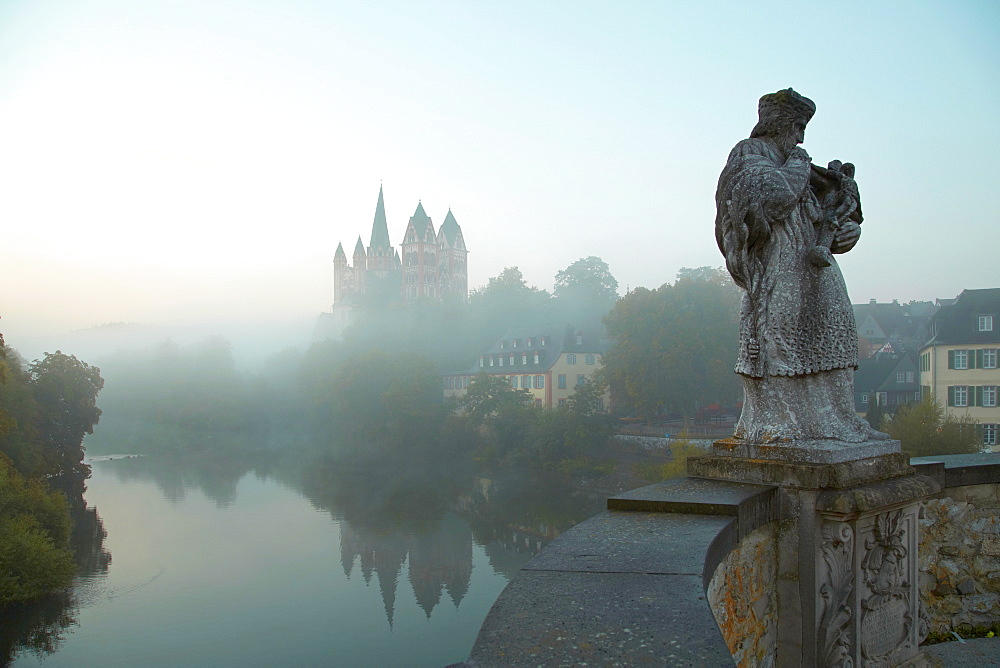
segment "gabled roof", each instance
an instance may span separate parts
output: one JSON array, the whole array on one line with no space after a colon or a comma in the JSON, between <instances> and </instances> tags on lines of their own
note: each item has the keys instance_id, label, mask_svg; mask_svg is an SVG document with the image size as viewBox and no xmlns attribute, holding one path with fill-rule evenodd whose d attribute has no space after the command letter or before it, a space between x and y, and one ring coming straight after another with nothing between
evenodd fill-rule
<instances>
[{"instance_id":1,"label":"gabled roof","mask_svg":"<svg viewBox=\"0 0 1000 668\"><path fill-rule=\"evenodd\" d=\"M456 240L460 238L461 234L461 229L452 213L451 209L449 208L445 218L439 230L438 235L439 240L443 239L447 247L454 248L456 245Z\"/></svg>"},{"instance_id":2,"label":"gabled roof","mask_svg":"<svg viewBox=\"0 0 1000 668\"><path fill-rule=\"evenodd\" d=\"M382 187L380 187L376 209L373 223L369 248L373 250L382 249L388 249L392 247L389 239L384 204Z\"/></svg>"},{"instance_id":3,"label":"gabled roof","mask_svg":"<svg viewBox=\"0 0 1000 668\"><path fill-rule=\"evenodd\" d=\"M515 361L514 366L480 368L478 356L471 367L465 370L451 373L477 373L484 369L491 373L512 375L541 373L552 367L563 353L592 354L603 354L606 349L605 342L593 333L582 332L565 322L537 326L513 328L506 331L503 336L480 356L487 358L502 354L506 356L514 355ZM522 365L522 353L528 353L528 364ZM536 366L532 361L536 350L539 354L539 362ZM582 344L576 344L576 337L579 332L582 338ZM530 337L534 343L528 348L527 341ZM540 345L543 337L546 341L545 345ZM512 344L516 339L517 345Z\"/></svg>"},{"instance_id":4,"label":"gabled roof","mask_svg":"<svg viewBox=\"0 0 1000 668\"><path fill-rule=\"evenodd\" d=\"M951 304L942 306L933 318L930 326L932 338L926 345L969 344L1000 343L1000 288L964 290ZM978 317L984 315L993 315L993 331L978 331Z\"/></svg>"}]
</instances>

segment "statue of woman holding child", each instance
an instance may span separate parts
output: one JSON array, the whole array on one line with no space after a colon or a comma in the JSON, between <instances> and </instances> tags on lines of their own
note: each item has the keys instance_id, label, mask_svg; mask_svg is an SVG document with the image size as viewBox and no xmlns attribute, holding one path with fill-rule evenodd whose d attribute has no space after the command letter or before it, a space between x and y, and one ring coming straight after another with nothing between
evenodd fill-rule
<instances>
[{"instance_id":1,"label":"statue of woman holding child","mask_svg":"<svg viewBox=\"0 0 1000 668\"><path fill-rule=\"evenodd\" d=\"M732 149L717 188L716 238L733 279L745 292L741 310L740 348L735 371L744 377L745 405L734 437L740 441L759 444L826 439L851 443L887 439L854 413L853 374L858 362L858 343L853 311L839 267L831 255L849 252L859 240L862 217L853 165L832 161L827 168L816 166L801 146L806 125L816 111L815 103L790 89L763 96L759 102L759 121L749 137Z\"/></svg>"}]
</instances>

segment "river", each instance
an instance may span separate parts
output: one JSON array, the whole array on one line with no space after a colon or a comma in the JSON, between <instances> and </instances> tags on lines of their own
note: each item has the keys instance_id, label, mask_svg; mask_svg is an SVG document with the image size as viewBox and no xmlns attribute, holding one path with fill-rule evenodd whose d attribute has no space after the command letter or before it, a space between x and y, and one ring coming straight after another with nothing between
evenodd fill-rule
<instances>
[{"instance_id":1,"label":"river","mask_svg":"<svg viewBox=\"0 0 1000 668\"><path fill-rule=\"evenodd\" d=\"M329 666L441 666L466 659L484 616L508 581L527 560L562 531L602 509L605 496L547 480L499 479L468 472L418 478L377 472L361 475L315 461L247 465L224 461L116 457L95 460L85 499L94 525L78 543L82 566L72 591L36 606L8 612L0 648L15 666Z\"/></svg>"}]
</instances>

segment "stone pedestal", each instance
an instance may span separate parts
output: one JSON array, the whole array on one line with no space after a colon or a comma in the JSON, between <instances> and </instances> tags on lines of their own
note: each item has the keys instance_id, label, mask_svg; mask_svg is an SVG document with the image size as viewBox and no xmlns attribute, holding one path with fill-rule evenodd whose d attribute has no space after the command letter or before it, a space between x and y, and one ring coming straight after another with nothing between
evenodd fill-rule
<instances>
[{"instance_id":1,"label":"stone pedestal","mask_svg":"<svg viewBox=\"0 0 1000 668\"><path fill-rule=\"evenodd\" d=\"M896 441L879 441L850 447L847 453L827 444L805 444L794 453L774 445L753 446L752 457L745 456L728 441L717 442L712 455L688 458L688 472L691 476L780 486L782 510L778 530L778 622L777 665L854 666L890 666L919 661L919 645L926 634L926 624L922 622L917 573L918 518L919 502L940 489L933 479L915 473Z\"/></svg>"}]
</instances>

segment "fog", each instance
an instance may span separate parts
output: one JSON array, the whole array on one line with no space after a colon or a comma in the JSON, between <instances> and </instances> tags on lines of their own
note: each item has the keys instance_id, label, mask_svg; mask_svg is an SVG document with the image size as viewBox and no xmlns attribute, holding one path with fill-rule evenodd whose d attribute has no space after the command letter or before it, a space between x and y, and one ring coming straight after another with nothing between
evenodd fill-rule
<instances>
[{"instance_id":1,"label":"fog","mask_svg":"<svg viewBox=\"0 0 1000 668\"><path fill-rule=\"evenodd\" d=\"M419 201L438 227L451 207L470 249L470 287L481 286L507 266L519 266L529 284L551 290L554 273L580 257L601 256L625 289L670 282L680 268L722 264L713 236L715 183L730 147L750 132L759 95L792 85L818 103L804 146L819 164L838 157L856 163L866 219L861 245L840 260L854 301L932 299L992 285L990 236L998 221L992 198L992 160L1000 145L996 116L999 11L993 3L801 5L794 3L726 3L720 7L570 3L475 6L299 2L139 4L120 0L67 0L43 6L24 0L0 6L0 177L5 256L0 271L0 328L31 357L52 346L69 348L68 332L116 321L223 334L233 339L275 337L274 351L307 336L308 321L332 305L332 256L339 241L350 251L359 235L368 242L378 189L384 187L390 239L396 246ZM284 335L263 328L279 321ZM961 243L934 243L945 234Z\"/></svg>"}]
</instances>

